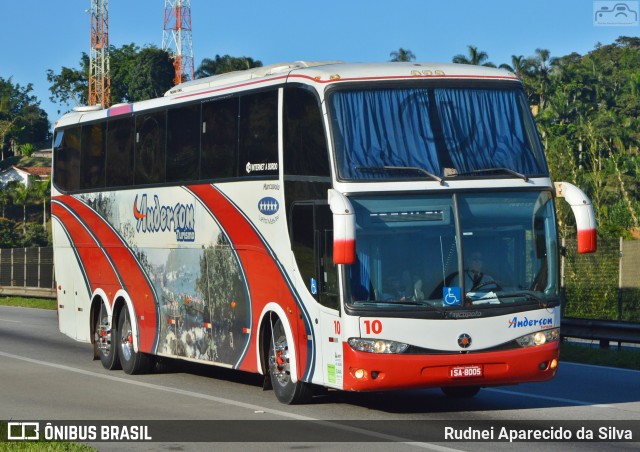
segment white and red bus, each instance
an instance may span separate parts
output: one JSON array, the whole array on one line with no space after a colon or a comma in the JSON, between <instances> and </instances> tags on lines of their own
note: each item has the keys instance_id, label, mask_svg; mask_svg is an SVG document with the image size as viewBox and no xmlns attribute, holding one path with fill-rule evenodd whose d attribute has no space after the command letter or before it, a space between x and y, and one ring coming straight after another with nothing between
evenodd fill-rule
<instances>
[{"instance_id":1,"label":"white and red bus","mask_svg":"<svg viewBox=\"0 0 640 452\"><path fill-rule=\"evenodd\" d=\"M284 404L307 401L316 386L357 392L440 386L448 396L474 396L481 387L549 380L557 373L560 318L558 239L554 201L560 196L570 202L576 217L580 253L596 249L595 221L589 199L572 184L551 182L542 147L520 82L511 72L474 66L422 63L345 64L296 62L231 73L180 84L158 99L104 109L87 107L63 116L56 124L54 139L52 212L60 331L73 338L94 344L94 354L107 369L123 368L129 375L149 370L156 356L178 358L263 374Z\"/></svg>"}]
</instances>

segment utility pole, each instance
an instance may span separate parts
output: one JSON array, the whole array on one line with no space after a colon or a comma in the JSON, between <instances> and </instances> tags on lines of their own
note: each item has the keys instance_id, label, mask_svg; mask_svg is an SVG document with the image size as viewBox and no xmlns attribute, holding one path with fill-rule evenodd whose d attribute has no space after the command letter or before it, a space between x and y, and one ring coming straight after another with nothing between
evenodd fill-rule
<instances>
[{"instance_id":1,"label":"utility pole","mask_svg":"<svg viewBox=\"0 0 640 452\"><path fill-rule=\"evenodd\" d=\"M108 22L108 0L91 0L91 36L90 59L89 90L89 105L100 105L104 108L110 107L110 76L109 53Z\"/></svg>"},{"instance_id":2,"label":"utility pole","mask_svg":"<svg viewBox=\"0 0 640 452\"><path fill-rule=\"evenodd\" d=\"M192 29L190 0L165 0L164 29L163 34L162 49L168 52L172 58L175 71L174 84L176 85L185 81L194 79L194 63L192 39Z\"/></svg>"}]
</instances>

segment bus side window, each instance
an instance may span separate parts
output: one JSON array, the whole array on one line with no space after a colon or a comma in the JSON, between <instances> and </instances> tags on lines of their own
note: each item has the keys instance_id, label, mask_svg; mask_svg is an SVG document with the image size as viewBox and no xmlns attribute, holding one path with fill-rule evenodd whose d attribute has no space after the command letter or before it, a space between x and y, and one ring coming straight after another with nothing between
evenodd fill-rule
<instances>
[{"instance_id":1,"label":"bus side window","mask_svg":"<svg viewBox=\"0 0 640 452\"><path fill-rule=\"evenodd\" d=\"M80 189L99 189L105 187L105 142L106 138L105 129L105 122L87 125L82 126L82 141L81 145L82 149L81 156Z\"/></svg>"},{"instance_id":2,"label":"bus side window","mask_svg":"<svg viewBox=\"0 0 640 452\"><path fill-rule=\"evenodd\" d=\"M316 204L315 219L316 249L316 254L319 267L319 289L320 297L319 301L323 305L333 309L339 310L339 302L338 279L337 266L333 261L333 217L328 204Z\"/></svg>"},{"instance_id":3,"label":"bus side window","mask_svg":"<svg viewBox=\"0 0 640 452\"><path fill-rule=\"evenodd\" d=\"M236 177L238 173L238 120L239 98L235 97L202 103L201 148L201 169L200 178L205 179L225 178Z\"/></svg>"},{"instance_id":4,"label":"bus side window","mask_svg":"<svg viewBox=\"0 0 640 452\"><path fill-rule=\"evenodd\" d=\"M314 286L317 288L317 279L314 248L315 248L313 204L311 203L293 203L291 210L291 237L292 249L302 278L306 287L317 300L317 289L314 292Z\"/></svg>"},{"instance_id":5,"label":"bus side window","mask_svg":"<svg viewBox=\"0 0 640 452\"><path fill-rule=\"evenodd\" d=\"M75 190L80 188L80 157L81 131L80 127L72 127L61 130L58 130L55 138L54 161L54 183L63 190Z\"/></svg>"},{"instance_id":6,"label":"bus side window","mask_svg":"<svg viewBox=\"0 0 640 452\"><path fill-rule=\"evenodd\" d=\"M240 119L239 140L241 161L240 166L241 173L246 176L257 176L261 177L278 175L278 91L269 91L247 95L240 98ZM257 169L248 166L249 164L265 164Z\"/></svg>"},{"instance_id":7,"label":"bus side window","mask_svg":"<svg viewBox=\"0 0 640 452\"><path fill-rule=\"evenodd\" d=\"M166 162L165 149L166 138L165 134L166 130L166 111L160 111L147 114L143 114L136 117L135 164L135 173L134 180L136 185L160 183L165 182L165 166Z\"/></svg>"},{"instance_id":8,"label":"bus side window","mask_svg":"<svg viewBox=\"0 0 640 452\"><path fill-rule=\"evenodd\" d=\"M319 103L315 95L309 90L297 87L285 88L284 95L284 175L290 175L321 176L330 177L327 142Z\"/></svg>"},{"instance_id":9,"label":"bus side window","mask_svg":"<svg viewBox=\"0 0 640 452\"><path fill-rule=\"evenodd\" d=\"M133 117L110 120L108 123L106 148L107 146L106 171L106 183L107 187L129 186L133 184L134 134L134 121Z\"/></svg>"},{"instance_id":10,"label":"bus side window","mask_svg":"<svg viewBox=\"0 0 640 452\"><path fill-rule=\"evenodd\" d=\"M323 305L333 309L339 309L339 303L337 277L337 268L333 261L332 251L333 247L332 214L327 204L316 204L312 202L302 202L292 204L291 225L291 234L292 248L302 278L306 287L316 299Z\"/></svg>"},{"instance_id":11,"label":"bus side window","mask_svg":"<svg viewBox=\"0 0 640 452\"><path fill-rule=\"evenodd\" d=\"M200 105L189 105L185 107L170 109L168 112L167 123L167 149L166 178L168 182L183 181L192 181L198 179L199 175L198 167L199 163L199 159L200 135L199 131L200 115Z\"/></svg>"}]
</instances>

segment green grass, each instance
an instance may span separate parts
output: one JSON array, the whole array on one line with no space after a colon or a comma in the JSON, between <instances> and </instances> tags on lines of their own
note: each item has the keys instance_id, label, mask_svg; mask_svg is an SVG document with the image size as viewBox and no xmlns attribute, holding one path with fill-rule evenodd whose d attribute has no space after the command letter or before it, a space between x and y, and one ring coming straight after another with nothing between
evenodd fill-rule
<instances>
[{"instance_id":1,"label":"green grass","mask_svg":"<svg viewBox=\"0 0 640 452\"><path fill-rule=\"evenodd\" d=\"M618 350L615 348L604 349L599 347L599 344L592 345L574 344L565 342L561 344L560 350L560 361L580 363L637 370L640 370L640 348L636 349L624 349Z\"/></svg>"},{"instance_id":2,"label":"green grass","mask_svg":"<svg viewBox=\"0 0 640 452\"><path fill-rule=\"evenodd\" d=\"M5 296L7 297L0 297L0 305L9 306L25 307L43 309L56 310L56 299L37 298L17 297Z\"/></svg>"},{"instance_id":3,"label":"green grass","mask_svg":"<svg viewBox=\"0 0 640 452\"><path fill-rule=\"evenodd\" d=\"M50 442L42 440L43 441L7 441L7 424L4 422L0 422L0 452L9 451L38 452L42 451L51 452L69 451L72 452L95 452L95 449L81 443L69 442ZM33 435L33 430L28 430L28 435Z\"/></svg>"}]
</instances>

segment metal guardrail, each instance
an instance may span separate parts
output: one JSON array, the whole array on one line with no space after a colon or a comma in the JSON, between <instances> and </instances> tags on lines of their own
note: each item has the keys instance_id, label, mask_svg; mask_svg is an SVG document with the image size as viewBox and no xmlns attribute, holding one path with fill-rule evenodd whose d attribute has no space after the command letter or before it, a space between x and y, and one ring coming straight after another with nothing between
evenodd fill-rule
<instances>
[{"instance_id":1,"label":"metal guardrail","mask_svg":"<svg viewBox=\"0 0 640 452\"><path fill-rule=\"evenodd\" d=\"M569 318L563 318L561 324L561 336L575 338L600 341L602 346L608 346L609 342L613 342L640 343L640 324L631 322L591 319Z\"/></svg>"}]
</instances>

